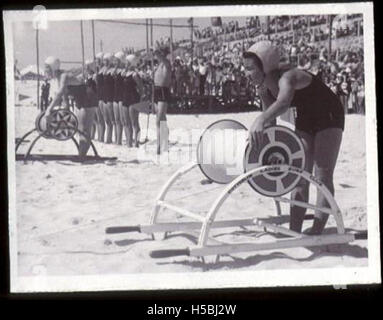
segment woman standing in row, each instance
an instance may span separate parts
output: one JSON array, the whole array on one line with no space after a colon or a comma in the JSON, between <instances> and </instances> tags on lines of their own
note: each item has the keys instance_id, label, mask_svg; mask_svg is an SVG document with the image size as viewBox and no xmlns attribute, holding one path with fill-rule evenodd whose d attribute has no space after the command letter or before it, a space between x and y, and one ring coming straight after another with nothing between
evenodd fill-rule
<instances>
[{"instance_id":1,"label":"woman standing in row","mask_svg":"<svg viewBox=\"0 0 383 320\"><path fill-rule=\"evenodd\" d=\"M104 142L105 128L105 122L102 110L103 108L103 94L102 96L104 83L103 80L103 75L100 71L103 67L103 55L105 55L101 52L96 55L96 79L97 93L98 105L96 109L95 121L96 125L98 141L100 142Z\"/></svg>"},{"instance_id":2,"label":"woman standing in row","mask_svg":"<svg viewBox=\"0 0 383 320\"><path fill-rule=\"evenodd\" d=\"M113 105L114 95L114 79L112 74L114 69L111 65L113 56L109 53L105 53L103 57L103 66L100 71L102 75L103 79L103 83L101 95L102 97L102 106L101 110L105 121L106 127L106 140L105 142L109 144L112 143L112 139L114 123Z\"/></svg>"},{"instance_id":3,"label":"woman standing in row","mask_svg":"<svg viewBox=\"0 0 383 320\"><path fill-rule=\"evenodd\" d=\"M143 112L147 113L150 110L143 109L136 103L143 101L144 95L144 90L142 80L136 70L138 59L134 54L126 56L126 68L124 80L124 99L123 118L125 131L128 147L139 147L140 137L139 112Z\"/></svg>"},{"instance_id":4,"label":"woman standing in row","mask_svg":"<svg viewBox=\"0 0 383 320\"><path fill-rule=\"evenodd\" d=\"M113 109L115 136L115 143L118 145L122 145L122 131L123 123L121 111L123 107L124 93L124 80L123 75L124 71L123 66L125 55L121 50L114 55L114 68L112 73L114 81L114 96Z\"/></svg>"}]
</instances>

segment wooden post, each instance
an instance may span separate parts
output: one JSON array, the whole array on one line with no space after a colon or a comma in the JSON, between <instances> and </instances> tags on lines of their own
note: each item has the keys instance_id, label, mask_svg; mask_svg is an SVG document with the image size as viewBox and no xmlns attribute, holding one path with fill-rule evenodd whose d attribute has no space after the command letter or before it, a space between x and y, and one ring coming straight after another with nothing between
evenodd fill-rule
<instances>
[{"instance_id":1,"label":"wooden post","mask_svg":"<svg viewBox=\"0 0 383 320\"><path fill-rule=\"evenodd\" d=\"M269 28L270 20L270 16L267 16L266 21L266 29L267 39L270 40Z\"/></svg>"},{"instance_id":2,"label":"wooden post","mask_svg":"<svg viewBox=\"0 0 383 320\"><path fill-rule=\"evenodd\" d=\"M328 61L331 61L332 42L332 33L333 17L330 15L327 16L328 20L329 30L329 34L328 51Z\"/></svg>"},{"instance_id":3,"label":"wooden post","mask_svg":"<svg viewBox=\"0 0 383 320\"><path fill-rule=\"evenodd\" d=\"M172 25L173 19L171 19L169 20L170 28L170 47L171 61L172 66L173 64L174 59L173 54L173 27Z\"/></svg>"},{"instance_id":4,"label":"wooden post","mask_svg":"<svg viewBox=\"0 0 383 320\"><path fill-rule=\"evenodd\" d=\"M97 59L96 58L96 54L95 50L96 52L95 45L95 33L94 20L91 21L92 31L92 40L93 56L93 60Z\"/></svg>"},{"instance_id":5,"label":"wooden post","mask_svg":"<svg viewBox=\"0 0 383 320\"><path fill-rule=\"evenodd\" d=\"M194 49L193 34L193 18L190 18L190 22L191 36L191 59L193 65L194 55Z\"/></svg>"},{"instance_id":6,"label":"wooden post","mask_svg":"<svg viewBox=\"0 0 383 320\"><path fill-rule=\"evenodd\" d=\"M39 29L37 26L36 31L36 56L37 64L36 62L37 70L37 109L40 110L40 79L39 60Z\"/></svg>"},{"instance_id":7,"label":"wooden post","mask_svg":"<svg viewBox=\"0 0 383 320\"><path fill-rule=\"evenodd\" d=\"M293 39L293 44L295 44L295 34L293 22L293 19L289 18L291 19L291 28Z\"/></svg>"},{"instance_id":8,"label":"wooden post","mask_svg":"<svg viewBox=\"0 0 383 320\"><path fill-rule=\"evenodd\" d=\"M83 26L83 22L81 19L80 23L81 39L82 56L82 68L83 78L85 81L85 58L84 47L84 43Z\"/></svg>"},{"instance_id":9,"label":"wooden post","mask_svg":"<svg viewBox=\"0 0 383 320\"><path fill-rule=\"evenodd\" d=\"M146 46L147 54L149 54L149 27L148 23L149 25L148 19L145 19L146 27Z\"/></svg>"}]
</instances>

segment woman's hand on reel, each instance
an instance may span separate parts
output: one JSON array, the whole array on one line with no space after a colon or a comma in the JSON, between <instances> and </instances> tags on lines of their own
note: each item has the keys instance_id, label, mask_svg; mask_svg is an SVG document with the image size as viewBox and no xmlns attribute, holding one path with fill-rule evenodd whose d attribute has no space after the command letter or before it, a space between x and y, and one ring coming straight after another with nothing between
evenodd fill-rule
<instances>
[{"instance_id":1,"label":"woman's hand on reel","mask_svg":"<svg viewBox=\"0 0 383 320\"><path fill-rule=\"evenodd\" d=\"M250 147L253 148L254 146L258 146L262 145L263 139L263 132L265 128L265 122L263 118L262 113L261 115L257 117L251 126L249 132L249 139Z\"/></svg>"}]
</instances>

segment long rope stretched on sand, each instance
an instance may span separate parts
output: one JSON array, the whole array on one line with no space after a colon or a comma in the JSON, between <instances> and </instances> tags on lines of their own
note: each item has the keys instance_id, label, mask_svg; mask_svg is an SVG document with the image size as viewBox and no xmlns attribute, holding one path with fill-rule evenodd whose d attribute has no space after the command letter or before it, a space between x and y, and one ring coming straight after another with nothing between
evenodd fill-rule
<instances>
[{"instance_id":1,"label":"long rope stretched on sand","mask_svg":"<svg viewBox=\"0 0 383 320\"><path fill-rule=\"evenodd\" d=\"M122 214L111 217L106 218L97 220L94 220L91 222L80 225L59 230L48 233L38 235L26 238L20 242L25 242L55 235L62 233L73 231L92 226L95 226L101 223L119 218L126 217L126 213ZM176 201L191 197L199 194L204 193L210 192L217 189L222 188L222 187L223 186L219 185L212 188L211 188L207 190L200 191L193 193L188 194L184 196L174 199L172 199L172 201ZM144 207L130 212L132 214L136 214L142 211L143 211L147 210L147 206Z\"/></svg>"}]
</instances>

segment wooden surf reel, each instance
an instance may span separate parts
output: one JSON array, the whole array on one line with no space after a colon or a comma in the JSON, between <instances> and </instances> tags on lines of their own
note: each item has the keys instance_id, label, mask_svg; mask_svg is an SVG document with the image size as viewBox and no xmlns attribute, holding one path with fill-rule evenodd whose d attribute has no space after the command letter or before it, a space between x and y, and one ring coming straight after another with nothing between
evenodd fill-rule
<instances>
[{"instance_id":1,"label":"wooden surf reel","mask_svg":"<svg viewBox=\"0 0 383 320\"><path fill-rule=\"evenodd\" d=\"M38 136L32 141L25 155L16 154L16 160L27 160L32 159L31 152L37 141L42 137L46 139L51 139L59 141L63 141L72 140L76 146L76 147L79 152L79 144L74 137L76 133L80 134L87 139L91 146L95 157L100 158L95 147L90 138L83 132L78 129L78 120L75 114L69 110L64 108L55 108L48 117L45 117L45 112L41 112L36 118L35 123L35 128L28 132L20 139L18 141L16 145L16 153L20 146L26 139L30 135L34 132L38 132ZM54 157L55 160L58 157Z\"/></svg>"},{"instance_id":2,"label":"wooden surf reel","mask_svg":"<svg viewBox=\"0 0 383 320\"><path fill-rule=\"evenodd\" d=\"M304 170L305 164L305 154L303 145L299 137L290 129L280 126L272 126L265 129L261 145L251 149L247 144L248 131L241 123L231 120L221 120L212 124L203 132L197 147L197 161L188 164L176 171L163 187L155 201L155 205L148 224L144 225L110 227L106 229L106 233L138 232L151 234L153 238L156 233L199 230L198 244L187 248L156 250L151 252L151 257L160 258L184 255L202 257L212 255L218 256L239 252L262 250L268 250L306 246L312 246L351 242L359 237L354 234L346 234L340 209L332 195L322 182ZM219 195L211 205L206 215L202 215L174 205L164 200L173 184L190 171L197 166L210 181L226 185ZM277 206L277 216L264 218L256 217L245 219L223 220L216 220L219 211L226 199L245 182L261 195L273 198ZM304 208L322 212L331 215L336 221L337 234L310 236L296 232L281 225L289 220L289 216L281 214L280 202ZM219 241L208 235L213 228L242 227L246 226L259 227L264 233L283 234L286 238L267 242L255 243L226 243ZM282 196L295 188L301 178L317 188L317 192L321 192L327 201L329 207L321 207L301 201L293 200ZM158 222L158 216L164 208L194 220L189 222ZM306 215L306 219L312 219L314 215Z\"/></svg>"},{"instance_id":3,"label":"wooden surf reel","mask_svg":"<svg viewBox=\"0 0 383 320\"><path fill-rule=\"evenodd\" d=\"M241 174L262 166L273 165L288 165L303 170L305 165L305 154L303 145L299 137L291 130L282 126L274 126L266 128L263 133L262 145L251 148L246 139L248 132L246 128L238 122L231 120L220 120L210 125L201 136L197 148L197 162L203 174L210 180L217 183L225 184L229 183ZM300 178L296 174L288 172L272 172L270 167L270 171L248 180L248 182L253 189L262 195L271 197L280 196L289 192L294 189Z\"/></svg>"},{"instance_id":4,"label":"wooden surf reel","mask_svg":"<svg viewBox=\"0 0 383 320\"><path fill-rule=\"evenodd\" d=\"M65 109L58 109L53 111L48 120L44 117L45 112L40 113L36 118L35 125L37 132L41 134L45 138L50 139L54 139L60 141L65 141L71 139L75 134L78 130L78 122L77 118L74 113L69 110Z\"/></svg>"}]
</instances>

